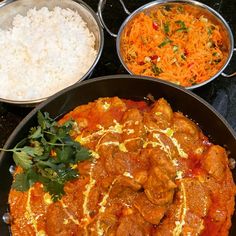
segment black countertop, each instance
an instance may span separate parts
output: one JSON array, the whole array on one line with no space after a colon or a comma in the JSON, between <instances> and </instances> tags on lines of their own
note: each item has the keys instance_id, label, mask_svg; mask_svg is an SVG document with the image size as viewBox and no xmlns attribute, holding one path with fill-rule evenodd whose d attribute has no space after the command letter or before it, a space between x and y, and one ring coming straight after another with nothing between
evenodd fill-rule
<instances>
[{"instance_id":1,"label":"black countertop","mask_svg":"<svg viewBox=\"0 0 236 236\"><path fill-rule=\"evenodd\" d=\"M231 78L224 78L220 76L206 85L200 88L193 90L193 92L205 99L209 103L215 107L226 119L236 132L236 76ZM116 53L115 38L112 38L104 29L104 35L105 39L103 53L92 75L92 78L105 75L127 73L121 64ZM30 112L32 108L30 108L15 106L3 103L0 103L0 147L2 147L13 130L26 115ZM200 1L208 5L220 13L228 23L233 33L235 39L236 41L236 4L235 0L202 0ZM104 12L104 19L113 32L117 32L122 23L127 16L123 12L118 0L108 0ZM142 5L151 1L144 0L140 1L136 0L131 1L127 0L123 0L131 13L133 11ZM236 56L233 56L229 65L225 71L229 73L236 71ZM98 0L83 0L97 12Z\"/></svg>"}]
</instances>

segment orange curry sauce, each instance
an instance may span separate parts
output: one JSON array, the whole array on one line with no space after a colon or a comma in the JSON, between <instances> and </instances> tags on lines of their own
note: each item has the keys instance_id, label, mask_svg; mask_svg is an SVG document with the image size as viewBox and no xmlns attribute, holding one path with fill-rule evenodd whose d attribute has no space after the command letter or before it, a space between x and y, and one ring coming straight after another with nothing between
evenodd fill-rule
<instances>
[{"instance_id":1,"label":"orange curry sauce","mask_svg":"<svg viewBox=\"0 0 236 236\"><path fill-rule=\"evenodd\" d=\"M86 105L79 106L59 120L62 123L71 118L75 120L77 125L72 133L73 138L92 151L92 158L77 165L80 175L78 179L68 182L64 189L66 193L59 201L53 202L49 194L44 192L41 184L37 183L27 192L18 192L12 189L9 196L10 210L13 221L11 228L13 236L36 235L98 235L135 236L148 235L163 236L172 235L176 236L189 235L219 236L228 235L228 231L231 225L231 219L234 209L235 186L228 164L227 154L224 148L210 143L197 126L182 114L178 112L173 112L170 106L164 99L160 99L150 106L144 103L115 98L101 98Z\"/></svg>"}]
</instances>

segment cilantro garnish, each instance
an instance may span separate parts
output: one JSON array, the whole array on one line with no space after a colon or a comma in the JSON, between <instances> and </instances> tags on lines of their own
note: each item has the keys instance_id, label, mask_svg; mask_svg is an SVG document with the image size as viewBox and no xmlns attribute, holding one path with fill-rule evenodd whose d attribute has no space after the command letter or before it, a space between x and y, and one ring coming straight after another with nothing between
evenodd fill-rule
<instances>
[{"instance_id":1,"label":"cilantro garnish","mask_svg":"<svg viewBox=\"0 0 236 236\"><path fill-rule=\"evenodd\" d=\"M166 11L171 11L171 10L173 6L169 5L165 5L164 8Z\"/></svg>"},{"instance_id":2,"label":"cilantro garnish","mask_svg":"<svg viewBox=\"0 0 236 236\"><path fill-rule=\"evenodd\" d=\"M13 158L16 165L22 167L22 172L16 174L11 188L21 191L27 191L34 183L38 182L43 183L44 191L49 193L54 201L56 201L61 198L64 193L64 186L67 181L75 179L79 176L78 170L72 167L80 161L88 160L91 156L89 150L81 146L80 143L75 141L71 138L70 133L75 123L72 121L66 121L63 125L59 125L54 119L50 118L48 113L43 113L39 111L37 115L38 121L38 126L30 129L28 137L24 139L20 142L12 149L5 150L0 148L0 150L5 151L13 152Z\"/></svg>"},{"instance_id":3,"label":"cilantro garnish","mask_svg":"<svg viewBox=\"0 0 236 236\"><path fill-rule=\"evenodd\" d=\"M180 26L180 28L176 30L176 32L180 32L185 31L183 32L188 32L189 29L188 29L183 21L179 20L174 22Z\"/></svg>"},{"instance_id":4,"label":"cilantro garnish","mask_svg":"<svg viewBox=\"0 0 236 236\"><path fill-rule=\"evenodd\" d=\"M168 34L170 31L169 25L170 26L169 22L167 22L163 24L164 32L166 34Z\"/></svg>"},{"instance_id":5,"label":"cilantro garnish","mask_svg":"<svg viewBox=\"0 0 236 236\"><path fill-rule=\"evenodd\" d=\"M157 76L163 72L163 70L159 67L154 64L152 64L152 69L153 73Z\"/></svg>"},{"instance_id":6,"label":"cilantro garnish","mask_svg":"<svg viewBox=\"0 0 236 236\"><path fill-rule=\"evenodd\" d=\"M165 40L157 46L160 48L161 48L168 44L174 42L168 38L165 38Z\"/></svg>"}]
</instances>

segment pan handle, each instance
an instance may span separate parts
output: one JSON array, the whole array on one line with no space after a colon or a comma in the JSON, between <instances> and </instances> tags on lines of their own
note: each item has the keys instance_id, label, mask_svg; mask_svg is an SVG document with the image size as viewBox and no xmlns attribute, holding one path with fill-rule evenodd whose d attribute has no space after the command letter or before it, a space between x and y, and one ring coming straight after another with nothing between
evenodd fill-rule
<instances>
[{"instance_id":1,"label":"pan handle","mask_svg":"<svg viewBox=\"0 0 236 236\"><path fill-rule=\"evenodd\" d=\"M98 16L100 21L102 25L111 36L116 38L117 36L117 34L115 34L112 32L110 30L105 23L103 19L103 17L102 12L106 4L106 0L99 0L98 9ZM131 14L127 8L126 7L123 1L121 0L119 0L126 14L129 15Z\"/></svg>"},{"instance_id":2,"label":"pan handle","mask_svg":"<svg viewBox=\"0 0 236 236\"><path fill-rule=\"evenodd\" d=\"M221 74L223 77L230 78L234 76L236 76L236 72L235 72L231 74L221 73ZM235 49L234 47L233 52L236 52L236 48Z\"/></svg>"}]
</instances>

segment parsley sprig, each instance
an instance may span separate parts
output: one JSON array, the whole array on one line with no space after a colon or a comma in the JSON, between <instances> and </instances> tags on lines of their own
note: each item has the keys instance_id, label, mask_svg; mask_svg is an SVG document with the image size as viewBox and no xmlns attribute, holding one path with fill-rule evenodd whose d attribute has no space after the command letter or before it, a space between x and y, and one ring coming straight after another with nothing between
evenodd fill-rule
<instances>
[{"instance_id":1,"label":"parsley sprig","mask_svg":"<svg viewBox=\"0 0 236 236\"><path fill-rule=\"evenodd\" d=\"M13 158L16 165L22 167L22 172L16 174L12 186L15 189L19 191L27 191L34 183L38 182L43 183L44 191L49 193L54 201L59 200L65 192L64 191L64 186L67 181L77 178L80 175L74 165L81 161L87 160L92 156L88 149L82 147L80 143L75 141L71 138L70 133L76 122L70 121L66 121L63 125L59 125L54 119L50 118L47 112L43 113L39 111L37 115L38 121L38 126L31 128L28 136L17 144L13 149L6 149L8 150L0 149L0 150L5 151L13 152Z\"/></svg>"}]
</instances>

